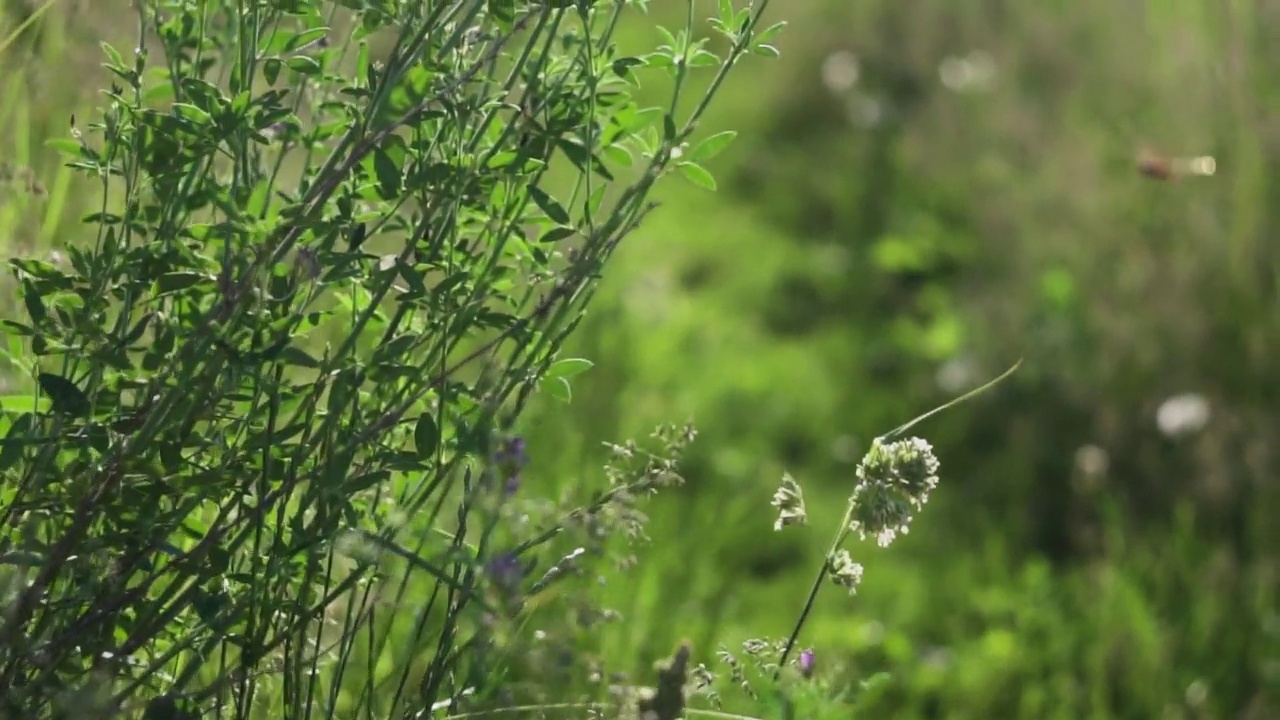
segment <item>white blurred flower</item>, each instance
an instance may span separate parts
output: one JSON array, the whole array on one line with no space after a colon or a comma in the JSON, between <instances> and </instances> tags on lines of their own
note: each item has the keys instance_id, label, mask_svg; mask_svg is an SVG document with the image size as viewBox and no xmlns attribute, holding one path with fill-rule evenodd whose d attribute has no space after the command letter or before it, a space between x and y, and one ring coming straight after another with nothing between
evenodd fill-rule
<instances>
[{"instance_id":1,"label":"white blurred flower","mask_svg":"<svg viewBox=\"0 0 1280 720\"><path fill-rule=\"evenodd\" d=\"M1086 476L1094 477L1103 475L1107 472L1109 465L1109 454L1102 448L1093 444L1087 444L1079 447L1075 454L1075 463L1078 470Z\"/></svg>"},{"instance_id":2,"label":"white blurred flower","mask_svg":"<svg viewBox=\"0 0 1280 720\"><path fill-rule=\"evenodd\" d=\"M1202 679L1197 679L1188 685L1185 691L1185 698L1187 705L1195 708L1199 708L1204 706L1208 697L1209 691L1208 684Z\"/></svg>"},{"instance_id":3,"label":"white blurred flower","mask_svg":"<svg viewBox=\"0 0 1280 720\"><path fill-rule=\"evenodd\" d=\"M821 72L824 85L830 90L837 93L845 92L853 88L857 83L860 77L860 65L858 59L853 53L846 51L837 51L827 56L822 65Z\"/></svg>"},{"instance_id":4,"label":"white blurred flower","mask_svg":"<svg viewBox=\"0 0 1280 720\"><path fill-rule=\"evenodd\" d=\"M936 670L944 670L952 666L952 653L945 647L936 646L928 648L922 655L921 660L922 664L931 669Z\"/></svg>"},{"instance_id":5,"label":"white blurred flower","mask_svg":"<svg viewBox=\"0 0 1280 720\"><path fill-rule=\"evenodd\" d=\"M989 89L993 84L996 71L994 60L987 52L976 50L963 57L951 56L943 60L939 67L939 75L944 86L955 92L981 91Z\"/></svg>"},{"instance_id":6,"label":"white blurred flower","mask_svg":"<svg viewBox=\"0 0 1280 720\"><path fill-rule=\"evenodd\" d=\"M1162 433L1170 437L1182 437L1199 431L1206 425L1210 417L1210 407L1207 399L1196 393L1183 393L1166 399L1159 407L1156 414L1157 425Z\"/></svg>"},{"instance_id":7,"label":"white blurred flower","mask_svg":"<svg viewBox=\"0 0 1280 720\"><path fill-rule=\"evenodd\" d=\"M841 435L834 439L831 446L831 451L833 456L838 462L845 463L855 463L859 458L858 452L860 449L857 439L851 435Z\"/></svg>"},{"instance_id":8,"label":"white blurred flower","mask_svg":"<svg viewBox=\"0 0 1280 720\"><path fill-rule=\"evenodd\" d=\"M859 95L849 100L846 110L850 122L866 128L873 128L883 123L888 118L888 109L884 102L878 99L864 95Z\"/></svg>"},{"instance_id":9,"label":"white blurred flower","mask_svg":"<svg viewBox=\"0 0 1280 720\"><path fill-rule=\"evenodd\" d=\"M950 394L955 394L973 385L977 380L979 367L971 356L958 356L946 360L937 370L935 374L935 381L941 390Z\"/></svg>"}]
</instances>

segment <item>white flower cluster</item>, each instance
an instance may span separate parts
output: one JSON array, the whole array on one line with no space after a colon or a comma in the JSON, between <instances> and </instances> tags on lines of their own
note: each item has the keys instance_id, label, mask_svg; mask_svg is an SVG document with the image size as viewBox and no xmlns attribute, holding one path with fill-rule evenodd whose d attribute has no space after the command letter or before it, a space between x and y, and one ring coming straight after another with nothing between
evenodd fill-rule
<instances>
[{"instance_id":1,"label":"white flower cluster","mask_svg":"<svg viewBox=\"0 0 1280 720\"><path fill-rule=\"evenodd\" d=\"M887 443L877 438L857 468L858 482L850 498L851 510L850 529L864 539L872 535L881 547L887 547L896 537L907 533L913 512L921 509L938 483L939 463L929 443L925 439L913 438Z\"/></svg>"}]
</instances>

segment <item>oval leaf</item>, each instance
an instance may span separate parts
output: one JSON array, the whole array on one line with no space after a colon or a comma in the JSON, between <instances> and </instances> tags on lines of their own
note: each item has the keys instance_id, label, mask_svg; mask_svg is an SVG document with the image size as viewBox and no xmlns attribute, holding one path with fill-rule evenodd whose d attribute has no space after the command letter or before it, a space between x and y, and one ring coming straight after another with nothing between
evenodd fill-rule
<instances>
[{"instance_id":1,"label":"oval leaf","mask_svg":"<svg viewBox=\"0 0 1280 720\"><path fill-rule=\"evenodd\" d=\"M688 160L694 162L705 162L716 156L726 148L737 135L737 131L728 130L709 136L699 143L687 156Z\"/></svg>"},{"instance_id":2,"label":"oval leaf","mask_svg":"<svg viewBox=\"0 0 1280 720\"><path fill-rule=\"evenodd\" d=\"M528 189L529 195L536 205L549 217L555 222L561 225L566 225L570 224L571 219L564 207L548 194L536 186L530 186Z\"/></svg>"},{"instance_id":3,"label":"oval leaf","mask_svg":"<svg viewBox=\"0 0 1280 720\"><path fill-rule=\"evenodd\" d=\"M61 376L48 373L42 373L38 375L39 385L52 401L54 411L75 416L88 416L91 407L88 397L72 382Z\"/></svg>"},{"instance_id":4,"label":"oval leaf","mask_svg":"<svg viewBox=\"0 0 1280 720\"><path fill-rule=\"evenodd\" d=\"M706 169L695 163L689 162L682 162L677 166L686 179L695 184L708 190L715 191L717 186L713 176Z\"/></svg>"},{"instance_id":5,"label":"oval leaf","mask_svg":"<svg viewBox=\"0 0 1280 720\"><path fill-rule=\"evenodd\" d=\"M438 445L439 433L437 424L430 413L423 413L417 421L414 434L415 448L419 459L426 460L432 457Z\"/></svg>"},{"instance_id":6,"label":"oval leaf","mask_svg":"<svg viewBox=\"0 0 1280 720\"><path fill-rule=\"evenodd\" d=\"M568 378L579 374L591 368L594 364L589 360L581 358L568 358L553 363L548 370L546 376L549 378Z\"/></svg>"},{"instance_id":7,"label":"oval leaf","mask_svg":"<svg viewBox=\"0 0 1280 720\"><path fill-rule=\"evenodd\" d=\"M571 387L567 379L560 377L548 377L541 383L541 387L553 397L566 403L570 403L572 396Z\"/></svg>"}]
</instances>

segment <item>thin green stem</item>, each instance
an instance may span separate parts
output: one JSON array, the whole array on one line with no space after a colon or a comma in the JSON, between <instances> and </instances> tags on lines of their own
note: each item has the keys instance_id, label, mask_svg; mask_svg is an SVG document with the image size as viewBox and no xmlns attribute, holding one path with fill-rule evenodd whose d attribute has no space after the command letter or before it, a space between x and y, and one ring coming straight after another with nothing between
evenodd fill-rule
<instances>
[{"instance_id":1,"label":"thin green stem","mask_svg":"<svg viewBox=\"0 0 1280 720\"><path fill-rule=\"evenodd\" d=\"M823 583L827 578L831 560L843 544L849 533L850 524L856 506L851 498L834 540L828 550L808 594L805 603L787 640L774 673L774 681L778 679L815 604ZM1013 366L991 381L925 413L879 437L876 441L899 436L915 425L943 411L956 406L983 393L1013 374L1020 366L1022 361L1018 360Z\"/></svg>"}]
</instances>

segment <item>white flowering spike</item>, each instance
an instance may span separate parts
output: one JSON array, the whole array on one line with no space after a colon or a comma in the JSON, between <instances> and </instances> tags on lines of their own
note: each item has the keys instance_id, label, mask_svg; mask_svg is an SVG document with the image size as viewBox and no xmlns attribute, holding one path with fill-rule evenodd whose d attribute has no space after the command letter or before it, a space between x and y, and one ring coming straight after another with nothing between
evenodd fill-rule
<instances>
[{"instance_id":1,"label":"white flowering spike","mask_svg":"<svg viewBox=\"0 0 1280 720\"><path fill-rule=\"evenodd\" d=\"M778 510L779 514L774 526L775 531L779 531L789 525L806 525L807 518L801 486L788 474L784 474L779 487L773 497L771 505Z\"/></svg>"},{"instance_id":2,"label":"white flowering spike","mask_svg":"<svg viewBox=\"0 0 1280 720\"><path fill-rule=\"evenodd\" d=\"M853 561L847 550L841 549L828 558L828 572L833 582L849 591L850 595L856 594L858 588L861 583L863 575L863 566Z\"/></svg>"}]
</instances>

